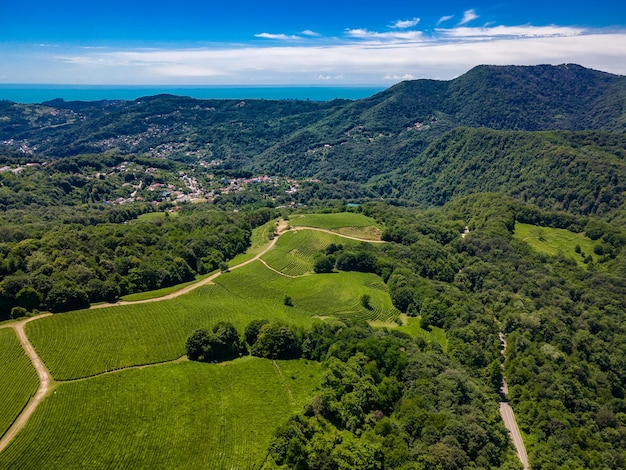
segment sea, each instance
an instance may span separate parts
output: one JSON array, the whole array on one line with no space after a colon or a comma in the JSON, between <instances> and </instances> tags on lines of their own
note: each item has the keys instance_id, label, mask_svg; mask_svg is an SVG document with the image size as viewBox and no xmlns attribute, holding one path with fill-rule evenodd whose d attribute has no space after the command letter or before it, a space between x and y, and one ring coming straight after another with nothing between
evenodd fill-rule
<instances>
[{"instance_id":1,"label":"sea","mask_svg":"<svg viewBox=\"0 0 626 470\"><path fill-rule=\"evenodd\" d=\"M40 103L58 98L68 101L124 100L131 101L142 97L163 94L169 94L202 99L243 99L292 100L327 101L335 99L343 99L356 100L371 96L385 89L381 86L343 86L339 87L321 86L259 86L255 87L237 86L144 86L42 85L0 84L0 99L23 104Z\"/></svg>"}]
</instances>

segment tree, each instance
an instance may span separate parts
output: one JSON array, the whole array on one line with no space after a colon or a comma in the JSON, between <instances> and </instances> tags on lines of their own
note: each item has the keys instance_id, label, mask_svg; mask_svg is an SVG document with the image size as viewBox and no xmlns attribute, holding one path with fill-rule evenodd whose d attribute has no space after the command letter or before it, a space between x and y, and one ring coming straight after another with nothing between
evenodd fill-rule
<instances>
[{"instance_id":1,"label":"tree","mask_svg":"<svg viewBox=\"0 0 626 470\"><path fill-rule=\"evenodd\" d=\"M331 257L324 255L318 255L315 259L313 265L313 269L315 273L329 273L333 271L334 265Z\"/></svg>"},{"instance_id":2,"label":"tree","mask_svg":"<svg viewBox=\"0 0 626 470\"><path fill-rule=\"evenodd\" d=\"M244 332L244 338L246 343L250 346L254 345L257 339L261 327L270 322L266 319L259 320L254 320L249 323Z\"/></svg>"},{"instance_id":3,"label":"tree","mask_svg":"<svg viewBox=\"0 0 626 470\"><path fill-rule=\"evenodd\" d=\"M209 334L206 329L197 329L187 338L186 345L186 349L188 358L193 361L204 361L206 349L206 345L208 345L210 341Z\"/></svg>"},{"instance_id":4,"label":"tree","mask_svg":"<svg viewBox=\"0 0 626 470\"><path fill-rule=\"evenodd\" d=\"M187 355L190 360L206 362L211 361L220 361L232 359L239 356L242 350L241 342L238 334L235 328L230 322L218 322L212 329L210 334L206 329L197 329L189 336L186 342Z\"/></svg>"},{"instance_id":5,"label":"tree","mask_svg":"<svg viewBox=\"0 0 626 470\"><path fill-rule=\"evenodd\" d=\"M228 360L239 356L242 349L240 338L238 333L234 326L229 322L221 321L212 328L212 335L210 336L211 356L211 360Z\"/></svg>"},{"instance_id":6,"label":"tree","mask_svg":"<svg viewBox=\"0 0 626 470\"><path fill-rule=\"evenodd\" d=\"M260 357L275 359L290 359L300 357L301 353L301 346L295 331L290 327L286 325L275 323L267 323L260 328L256 342L251 346L251 354Z\"/></svg>"},{"instance_id":7,"label":"tree","mask_svg":"<svg viewBox=\"0 0 626 470\"><path fill-rule=\"evenodd\" d=\"M371 301L371 296L368 294L363 294L360 299L360 302L363 307L368 310L372 310Z\"/></svg>"},{"instance_id":8,"label":"tree","mask_svg":"<svg viewBox=\"0 0 626 470\"><path fill-rule=\"evenodd\" d=\"M89 300L86 292L68 282L64 283L54 285L48 294L46 299L46 303L50 311L55 312L59 312L89 308Z\"/></svg>"},{"instance_id":9,"label":"tree","mask_svg":"<svg viewBox=\"0 0 626 470\"><path fill-rule=\"evenodd\" d=\"M285 306L293 306L293 302L291 297L287 295L286 295L283 302Z\"/></svg>"}]
</instances>

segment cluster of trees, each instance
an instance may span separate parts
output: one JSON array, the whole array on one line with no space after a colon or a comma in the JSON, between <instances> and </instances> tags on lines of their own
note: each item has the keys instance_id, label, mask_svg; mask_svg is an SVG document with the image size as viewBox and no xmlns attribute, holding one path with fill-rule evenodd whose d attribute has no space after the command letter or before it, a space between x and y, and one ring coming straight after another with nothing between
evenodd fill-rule
<instances>
[{"instance_id":1,"label":"cluster of trees","mask_svg":"<svg viewBox=\"0 0 626 470\"><path fill-rule=\"evenodd\" d=\"M187 355L190 360L205 362L214 362L232 359L245 354L250 354L254 356L273 359L294 359L302 356L302 347L303 337L302 333L291 326L266 320L254 320L246 328L242 339L233 325L228 322L220 322L213 327L210 332L204 329L197 329L189 336L186 342L186 349Z\"/></svg>"},{"instance_id":2,"label":"cluster of trees","mask_svg":"<svg viewBox=\"0 0 626 470\"><path fill-rule=\"evenodd\" d=\"M231 359L247 352L256 356L274 359L289 359L301 357L322 362L326 369L319 392L303 411L278 429L271 443L265 469L283 465L298 469L355 468L371 469L394 468L465 468L471 461L484 468L518 468L505 429L499 418L494 396L485 393L482 385L463 371L459 363L446 356L438 344L427 344L423 339L413 340L409 335L387 330L374 330L365 322L319 322L305 330L263 320L256 320L247 325L242 339L231 323L219 322L209 332L201 329L193 332L186 342L188 358L201 361L217 361Z\"/></svg>"},{"instance_id":3,"label":"cluster of trees","mask_svg":"<svg viewBox=\"0 0 626 470\"><path fill-rule=\"evenodd\" d=\"M319 254L314 258L313 268L315 273L328 273L336 269L344 271L350 271L371 272L375 273L379 271L378 260L374 250L369 250L367 246L357 246L350 248L346 248L341 244L331 243L325 250L324 254Z\"/></svg>"},{"instance_id":4,"label":"cluster of trees","mask_svg":"<svg viewBox=\"0 0 626 470\"><path fill-rule=\"evenodd\" d=\"M224 212L204 206L188 206L170 216L168 212L155 218L120 224L104 223L93 225L51 223L26 225L7 230L0 235L0 318L4 319L30 311L45 309L56 312L88 307L91 302L114 301L121 295L166 287L193 280L196 275L211 272L248 247L252 227L267 222L275 215L268 209L242 214Z\"/></svg>"}]
</instances>

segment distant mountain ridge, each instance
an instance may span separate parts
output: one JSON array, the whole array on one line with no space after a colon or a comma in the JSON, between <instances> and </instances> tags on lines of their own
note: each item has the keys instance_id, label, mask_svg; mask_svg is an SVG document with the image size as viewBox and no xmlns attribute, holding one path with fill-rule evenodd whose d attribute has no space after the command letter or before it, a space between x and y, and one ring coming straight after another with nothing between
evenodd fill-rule
<instances>
[{"instance_id":1,"label":"distant mountain ridge","mask_svg":"<svg viewBox=\"0 0 626 470\"><path fill-rule=\"evenodd\" d=\"M355 101L341 100L325 102L253 100L202 100L170 95L160 95L128 101L71 102L53 101L37 105L22 105L0 101L0 155L27 155L48 159L88 153L116 152L120 154L145 154L193 164L204 161L221 168L363 183L371 182L381 195L414 198L429 188L416 189L417 182L438 181L440 198L428 193L428 200L439 204L460 191L445 187L437 176L462 167L463 162L450 157L451 149L461 141L467 146L477 145L476 136L469 138L469 131L455 129L486 128L498 132L521 131L600 131L622 135L626 133L626 77L593 70L572 64L528 66L479 66L450 81L418 80L401 82L368 98ZM540 148L546 137L530 133L518 139L506 134L498 138L488 133L476 148L506 161L511 155L502 150L485 148L486 142L512 149L521 141L527 148ZM620 144L606 146L607 138L598 133L586 135L585 139L601 139L595 145L602 150L593 154L605 160L609 151ZM465 146L463 154L479 163L481 155ZM494 180L475 185L493 190ZM493 174L487 169L476 177ZM438 157L439 152L449 156L443 160ZM520 160L520 148L513 151ZM416 179L410 182L407 175L414 175ZM537 145L527 141L539 138ZM598 204L583 204L591 209Z\"/></svg>"}]
</instances>

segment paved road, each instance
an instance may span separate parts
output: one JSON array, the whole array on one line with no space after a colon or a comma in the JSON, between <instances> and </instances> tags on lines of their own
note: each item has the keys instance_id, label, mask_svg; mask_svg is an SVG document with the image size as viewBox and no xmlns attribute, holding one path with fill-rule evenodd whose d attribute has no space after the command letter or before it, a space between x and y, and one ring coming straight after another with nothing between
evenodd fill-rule
<instances>
[{"instance_id":1,"label":"paved road","mask_svg":"<svg viewBox=\"0 0 626 470\"><path fill-rule=\"evenodd\" d=\"M517 452L518 457L524 468L524 470L529 470L530 468L527 452L512 409L505 397L508 393L508 386L505 379L502 380L501 395L504 399L500 403L500 413L506 428L508 430ZM502 347L502 353L504 356L507 344L503 334L499 333L500 340Z\"/></svg>"},{"instance_id":2,"label":"paved road","mask_svg":"<svg viewBox=\"0 0 626 470\"><path fill-rule=\"evenodd\" d=\"M508 430L515 446L519 460L521 461L525 470L530 469L528 458L524 443L515 418L513 411L508 402L500 402L500 413L504 422L505 426Z\"/></svg>"}]
</instances>

